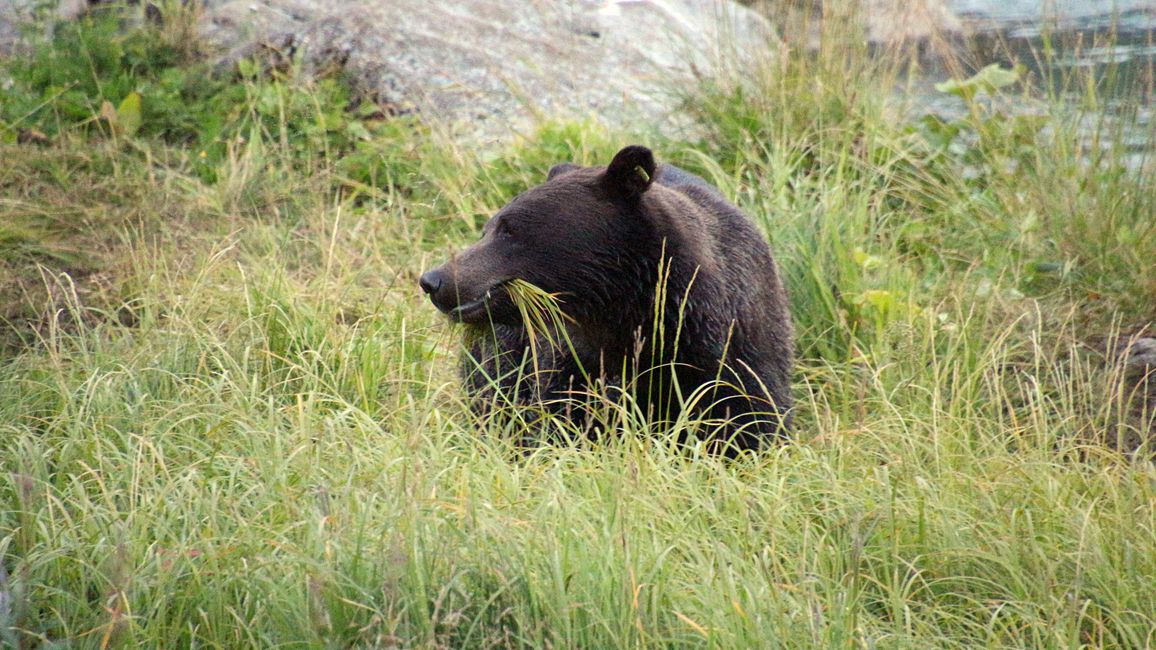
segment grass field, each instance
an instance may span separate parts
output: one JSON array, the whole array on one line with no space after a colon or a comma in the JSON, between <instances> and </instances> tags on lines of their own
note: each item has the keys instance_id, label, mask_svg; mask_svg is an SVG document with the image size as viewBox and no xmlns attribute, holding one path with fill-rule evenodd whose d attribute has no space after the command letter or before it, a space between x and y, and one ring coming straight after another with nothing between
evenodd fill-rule
<instances>
[{"instance_id":1,"label":"grass field","mask_svg":"<svg viewBox=\"0 0 1156 650\"><path fill-rule=\"evenodd\" d=\"M1124 369L1119 352L1156 319L1156 165L1127 167L1114 122L1090 122L1073 102L1039 96L1031 78L982 77L956 86L968 118L905 120L891 89L902 85L899 61L830 46L783 56L749 84L685 89L697 135L683 139L560 119L497 153L446 142L434 127L353 107L340 83L246 69L233 81L207 78L186 31L145 29L124 35L98 19L67 30L26 64L4 63L10 86L0 107L0 647L717 648L1156 648L1156 474L1152 390ZM798 334L796 441L730 462L674 443L680 431L652 432L617 401L619 431L598 443L515 445L526 434L477 421L464 403L457 377L458 335L421 296L417 275L475 237L486 217L562 159L601 164L628 142L640 142L714 182L752 216L771 240L790 289ZM1049 110L1029 116L1004 114L987 91L1041 98ZM1098 91L1092 76L1071 85Z\"/></svg>"}]
</instances>

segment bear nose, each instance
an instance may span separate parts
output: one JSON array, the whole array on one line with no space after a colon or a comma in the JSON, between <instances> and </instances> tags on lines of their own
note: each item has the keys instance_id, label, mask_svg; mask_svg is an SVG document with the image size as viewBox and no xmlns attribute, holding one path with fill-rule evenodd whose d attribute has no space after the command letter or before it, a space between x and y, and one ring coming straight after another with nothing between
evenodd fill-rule
<instances>
[{"instance_id":1,"label":"bear nose","mask_svg":"<svg viewBox=\"0 0 1156 650\"><path fill-rule=\"evenodd\" d=\"M427 294L433 294L441 288L443 281L440 273L436 269L423 274L420 278L419 283L423 291Z\"/></svg>"}]
</instances>

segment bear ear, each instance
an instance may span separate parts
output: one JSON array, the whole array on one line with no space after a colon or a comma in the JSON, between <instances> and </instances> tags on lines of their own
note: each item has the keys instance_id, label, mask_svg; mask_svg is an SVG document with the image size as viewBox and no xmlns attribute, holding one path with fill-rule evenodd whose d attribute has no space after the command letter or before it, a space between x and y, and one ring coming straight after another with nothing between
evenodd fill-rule
<instances>
[{"instance_id":1,"label":"bear ear","mask_svg":"<svg viewBox=\"0 0 1156 650\"><path fill-rule=\"evenodd\" d=\"M650 186L655 174L656 167L652 151L645 147L631 144L617 153L607 168L603 183L612 194L625 199L634 200L639 198Z\"/></svg>"},{"instance_id":2,"label":"bear ear","mask_svg":"<svg viewBox=\"0 0 1156 650\"><path fill-rule=\"evenodd\" d=\"M572 163L561 163L553 166L549 171L547 177L547 181L552 180L558 176L580 168L580 165Z\"/></svg>"}]
</instances>

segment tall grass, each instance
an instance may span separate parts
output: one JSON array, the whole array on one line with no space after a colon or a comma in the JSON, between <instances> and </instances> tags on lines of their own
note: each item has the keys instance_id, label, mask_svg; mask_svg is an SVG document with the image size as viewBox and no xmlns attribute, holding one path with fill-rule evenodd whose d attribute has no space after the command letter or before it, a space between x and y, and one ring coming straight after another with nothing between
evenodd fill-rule
<instances>
[{"instance_id":1,"label":"tall grass","mask_svg":"<svg viewBox=\"0 0 1156 650\"><path fill-rule=\"evenodd\" d=\"M730 461L677 442L684 430L657 432L608 397L602 417L619 428L596 442L544 440L528 449L518 444L527 433L477 421L462 400L456 361L461 342L416 290L416 275L469 238L481 220L561 158L603 164L631 135L575 124L553 125L492 162L419 126L386 124L370 138L311 159L276 127L224 148L210 175L171 141L143 136L110 144L79 126L45 148L1 144L8 179L30 179L54 191L16 195L7 181L0 225L28 215L86 214L107 238L101 265L117 286L99 298L78 292L52 256L38 255L48 289L19 350L0 361L0 643L17 647L1031 647L1156 647L1156 472L1151 463L1152 415L1115 352L1152 317L1151 169L1081 161L1072 124L1058 114L1020 150L1014 117L907 125L882 93L897 74L828 42L819 53L791 52L753 86L707 88L693 98L703 140L657 142L658 151L714 181L765 229L787 278L800 337L795 442ZM119 218L115 206L162 206L163 219ZM39 236L26 242L96 241Z\"/></svg>"}]
</instances>

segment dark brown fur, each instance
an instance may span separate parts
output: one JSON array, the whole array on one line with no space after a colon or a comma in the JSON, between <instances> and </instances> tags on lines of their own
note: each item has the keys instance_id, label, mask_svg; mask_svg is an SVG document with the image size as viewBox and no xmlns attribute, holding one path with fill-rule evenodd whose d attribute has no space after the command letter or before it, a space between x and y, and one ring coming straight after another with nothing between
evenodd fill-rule
<instances>
[{"instance_id":1,"label":"dark brown fur","mask_svg":"<svg viewBox=\"0 0 1156 650\"><path fill-rule=\"evenodd\" d=\"M748 218L700 178L670 165L656 166L650 150L633 145L620 151L608 167L555 166L544 183L515 198L485 225L482 240L422 277L422 285L437 307L474 331L465 363L467 389L482 403L503 395L519 406L574 414L575 403L566 396L587 393L595 379L627 388L653 420L672 420L695 391L707 387L707 394L693 407L692 416L727 422L719 438L733 449L755 448L767 439L786 434L791 403L792 327L785 292L767 243ZM538 347L539 373L528 369L530 341L505 285L517 278L558 296L569 324L565 330L571 345Z\"/></svg>"}]
</instances>

